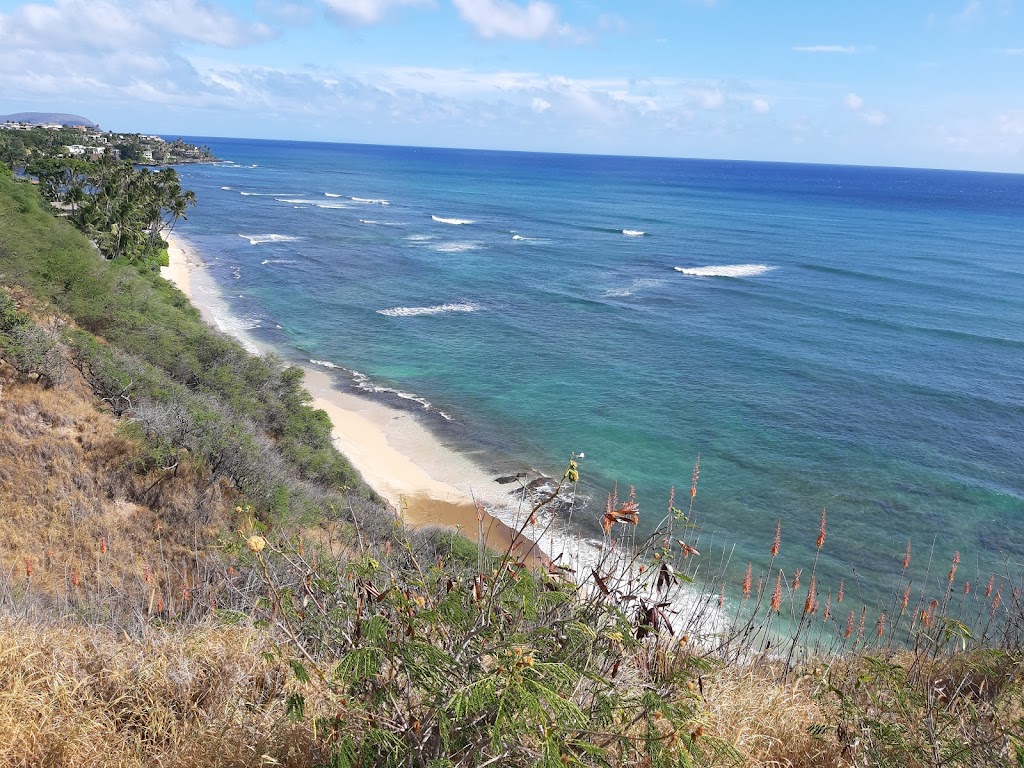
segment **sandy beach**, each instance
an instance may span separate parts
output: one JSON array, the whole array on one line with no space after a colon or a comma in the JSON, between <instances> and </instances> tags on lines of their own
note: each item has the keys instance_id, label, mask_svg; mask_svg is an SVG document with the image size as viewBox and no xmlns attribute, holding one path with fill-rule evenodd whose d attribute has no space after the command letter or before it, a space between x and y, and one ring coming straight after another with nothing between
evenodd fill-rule
<instances>
[{"instance_id":1,"label":"sandy beach","mask_svg":"<svg viewBox=\"0 0 1024 768\"><path fill-rule=\"evenodd\" d=\"M339 389L328 371L304 366L306 387L314 399L313 406L325 411L332 420L334 442L369 486L412 526L437 525L456 528L473 541L478 536L477 499L487 507L498 505L508 508L516 503L509 492L516 486L499 485L489 473L444 443L409 412ZM226 307L204 266L201 255L183 237L169 236L169 266L161 269L161 275L186 294L208 323L238 338L250 350L261 353L271 351L226 321ZM491 548L503 552L515 539L513 528L485 511L482 523L484 537ZM532 541L525 538L515 542L516 552L541 558Z\"/></svg>"}]
</instances>

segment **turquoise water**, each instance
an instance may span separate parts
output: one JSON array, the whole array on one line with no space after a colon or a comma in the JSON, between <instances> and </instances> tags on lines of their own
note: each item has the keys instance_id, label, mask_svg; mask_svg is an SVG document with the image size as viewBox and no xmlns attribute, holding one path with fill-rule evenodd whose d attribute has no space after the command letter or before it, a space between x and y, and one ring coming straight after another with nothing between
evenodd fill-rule
<instances>
[{"instance_id":1,"label":"turquoise water","mask_svg":"<svg viewBox=\"0 0 1024 768\"><path fill-rule=\"evenodd\" d=\"M783 563L809 566L822 506L828 509L829 535L821 570L868 595L898 570L908 536L922 555L934 541L937 563L961 550L964 574L1024 557L1024 176L941 171L489 152L212 139L200 139L232 164L180 169L200 203L179 230L207 257L237 320L297 359L328 362L365 375L338 379L417 411L442 434L477 452L498 472L521 463L557 474L571 451L581 451L592 531L612 481L635 485L647 529L662 516L670 484L686 491L695 456L702 454L697 508L704 531L736 545L736 568L766 560L777 518L783 520Z\"/></svg>"}]
</instances>

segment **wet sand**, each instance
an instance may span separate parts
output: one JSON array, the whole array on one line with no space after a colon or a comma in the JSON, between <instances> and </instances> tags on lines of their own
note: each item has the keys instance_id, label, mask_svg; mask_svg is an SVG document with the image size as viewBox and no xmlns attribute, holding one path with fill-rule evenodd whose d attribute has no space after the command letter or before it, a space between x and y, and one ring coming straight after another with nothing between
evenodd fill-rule
<instances>
[{"instance_id":1,"label":"wet sand","mask_svg":"<svg viewBox=\"0 0 1024 768\"><path fill-rule=\"evenodd\" d=\"M332 421L334 444L371 488L411 525L417 526L438 525L457 529L471 541L476 541L481 529L485 540L492 550L503 552L511 546L523 557L543 557L530 539L516 536L512 527L484 511L482 521L477 521L477 499L487 507L500 505L506 509L515 508L518 502L510 493L511 487L496 483L491 474L443 442L411 413L338 388L330 372L305 366L305 386L313 397L313 406L325 411ZM262 352L272 351L226 321L226 307L202 262L201 256L185 239L171 235L169 239L169 266L161 269L161 275L176 285L195 305L208 323L236 337L250 350Z\"/></svg>"}]
</instances>

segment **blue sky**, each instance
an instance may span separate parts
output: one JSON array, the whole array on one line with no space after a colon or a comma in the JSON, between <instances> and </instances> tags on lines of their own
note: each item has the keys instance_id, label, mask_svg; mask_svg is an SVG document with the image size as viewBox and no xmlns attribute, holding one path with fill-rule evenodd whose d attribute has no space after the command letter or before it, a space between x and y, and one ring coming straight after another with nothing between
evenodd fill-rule
<instances>
[{"instance_id":1,"label":"blue sky","mask_svg":"<svg viewBox=\"0 0 1024 768\"><path fill-rule=\"evenodd\" d=\"M0 1L0 113L28 110L76 112L113 129L163 133L487 148L935 167L1024 172L1024 12L1011 0L953 0L840 3L721 0L647 0L629 3L582 0L48 0L31 2Z\"/></svg>"}]
</instances>

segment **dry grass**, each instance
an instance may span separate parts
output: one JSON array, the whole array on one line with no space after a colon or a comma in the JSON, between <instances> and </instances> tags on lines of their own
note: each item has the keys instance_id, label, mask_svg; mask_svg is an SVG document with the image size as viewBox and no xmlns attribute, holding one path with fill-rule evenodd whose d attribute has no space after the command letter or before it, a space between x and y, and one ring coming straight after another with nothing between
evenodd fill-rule
<instances>
[{"instance_id":1,"label":"dry grass","mask_svg":"<svg viewBox=\"0 0 1024 768\"><path fill-rule=\"evenodd\" d=\"M848 765L841 757L840 746L835 738L812 736L811 727L826 725L826 714L812 692L813 683L807 678L780 680L782 669L765 663L747 667L731 665L721 670L705 682L705 699L710 733L733 745L750 765L784 768L825 768Z\"/></svg>"},{"instance_id":2,"label":"dry grass","mask_svg":"<svg viewBox=\"0 0 1024 768\"><path fill-rule=\"evenodd\" d=\"M57 767L166 766L308 766L323 758L308 726L294 725L286 719L283 702L291 675L285 664L264 656L274 649L266 633L247 628L204 626L187 630L152 633L148 640L131 640L112 631L69 623L44 627L23 622L0 623L0 765Z\"/></svg>"},{"instance_id":3,"label":"dry grass","mask_svg":"<svg viewBox=\"0 0 1024 768\"><path fill-rule=\"evenodd\" d=\"M184 458L175 470L140 469L140 445L118 433L118 423L82 385L46 389L31 381L19 380L13 370L0 363L0 567L12 589L29 591L53 601L112 590L122 595L160 590L168 603L195 579L197 568L205 567L197 553L228 528L225 511L233 509L234 490L223 483L210 483L209 474Z\"/></svg>"}]
</instances>

